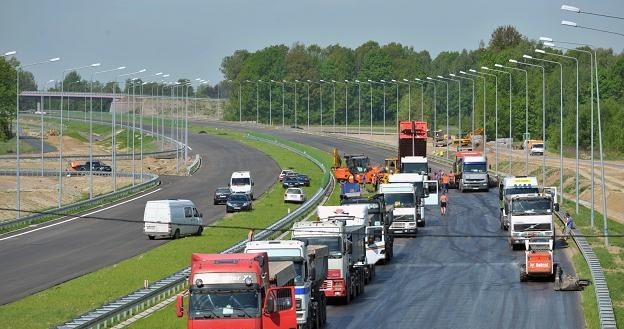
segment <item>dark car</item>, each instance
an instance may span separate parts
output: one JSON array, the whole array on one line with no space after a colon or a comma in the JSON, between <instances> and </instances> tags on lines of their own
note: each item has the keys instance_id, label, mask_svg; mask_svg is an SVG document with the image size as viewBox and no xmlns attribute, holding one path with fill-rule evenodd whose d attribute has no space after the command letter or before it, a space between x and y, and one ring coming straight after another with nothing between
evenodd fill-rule
<instances>
[{"instance_id":1,"label":"dark car","mask_svg":"<svg viewBox=\"0 0 624 329\"><path fill-rule=\"evenodd\" d=\"M299 182L299 186L310 186L310 180L308 176L304 174L299 174L298 176L297 174L297 179Z\"/></svg>"},{"instance_id":2,"label":"dark car","mask_svg":"<svg viewBox=\"0 0 624 329\"><path fill-rule=\"evenodd\" d=\"M282 184L284 188L297 187L301 184L300 183L297 175L288 175L286 177L285 175L282 181Z\"/></svg>"},{"instance_id":3,"label":"dark car","mask_svg":"<svg viewBox=\"0 0 624 329\"><path fill-rule=\"evenodd\" d=\"M221 204L225 204L227 201L228 196L232 193L229 187L218 187L214 194L213 202L214 200L214 205Z\"/></svg>"},{"instance_id":4,"label":"dark car","mask_svg":"<svg viewBox=\"0 0 624 329\"><path fill-rule=\"evenodd\" d=\"M226 203L226 213L237 211L252 211L252 200L249 194L241 193L233 193L228 196Z\"/></svg>"}]
</instances>

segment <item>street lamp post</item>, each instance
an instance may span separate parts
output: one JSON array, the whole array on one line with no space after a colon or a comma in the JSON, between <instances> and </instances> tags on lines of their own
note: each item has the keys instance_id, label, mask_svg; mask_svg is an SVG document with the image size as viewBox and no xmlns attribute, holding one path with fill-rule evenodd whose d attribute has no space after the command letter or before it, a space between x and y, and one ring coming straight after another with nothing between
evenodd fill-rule
<instances>
[{"instance_id":1,"label":"street lamp post","mask_svg":"<svg viewBox=\"0 0 624 329\"><path fill-rule=\"evenodd\" d=\"M314 83L319 85L319 91L320 103L319 107L320 123L320 128L322 134L323 125L322 123L323 107L323 92L322 85L325 81L321 79L319 82L313 81L309 79L306 81L309 83Z\"/></svg>"},{"instance_id":2,"label":"street lamp post","mask_svg":"<svg viewBox=\"0 0 624 329\"><path fill-rule=\"evenodd\" d=\"M466 75L482 79L483 93L483 148L485 153L486 147L487 138L486 119L487 108L486 101L486 78L483 76L479 75L477 71L473 69L469 69L469 72L460 71L460 73Z\"/></svg>"},{"instance_id":3,"label":"street lamp post","mask_svg":"<svg viewBox=\"0 0 624 329\"><path fill-rule=\"evenodd\" d=\"M454 77L471 81L472 89L472 94L471 105L472 103L471 112L471 131L474 132L474 116L475 96L475 83L474 79L468 78L460 75L452 74L451 72L450 76Z\"/></svg>"},{"instance_id":4,"label":"street lamp post","mask_svg":"<svg viewBox=\"0 0 624 329\"><path fill-rule=\"evenodd\" d=\"M545 111L546 113L545 104L545 78L546 80L545 73L545 68L544 66L528 63L521 63L527 65L533 67L541 68L542 72L542 131L542 139L544 142L544 152L546 144L547 146L546 139L546 135L545 128L546 130L545 117ZM545 152L542 156L542 174L543 178L542 183L545 187L546 183L546 156ZM523 54L523 58L531 60L533 57L529 55Z\"/></svg>"},{"instance_id":5,"label":"street lamp post","mask_svg":"<svg viewBox=\"0 0 624 329\"><path fill-rule=\"evenodd\" d=\"M506 68L524 72L525 74L525 134L524 139L528 139L528 71L523 69L521 69L514 67L510 67L504 66L504 68ZM528 151L525 146L525 175L529 176L528 175ZM513 63L518 62L510 58L509 62ZM523 144L525 144L524 142L523 140Z\"/></svg>"},{"instance_id":6,"label":"street lamp post","mask_svg":"<svg viewBox=\"0 0 624 329\"><path fill-rule=\"evenodd\" d=\"M41 176L43 176L44 168L44 154L43 156L44 150L44 123L43 116L45 109L44 102L45 98L43 95L41 98L40 119L40 125L41 147ZM55 82L55 80L48 80L44 85L44 93L48 88L48 84L51 83Z\"/></svg>"},{"instance_id":7,"label":"street lamp post","mask_svg":"<svg viewBox=\"0 0 624 329\"><path fill-rule=\"evenodd\" d=\"M432 84L433 88L433 92L434 106L433 110L434 130L432 136L434 137L433 140L433 145L434 149L436 148L435 135L437 127L436 125L437 123L437 95L436 84L433 82L416 78L415 79L415 80L421 83L421 88L423 87L425 83L429 83ZM422 107L421 108L421 120L424 120L424 114ZM421 96L422 98L422 93Z\"/></svg>"},{"instance_id":8,"label":"street lamp post","mask_svg":"<svg viewBox=\"0 0 624 329\"><path fill-rule=\"evenodd\" d=\"M495 81L495 136L494 140L495 144L495 171L498 177L499 172L498 169L498 135L498 76L495 74L488 73L484 72L479 72L480 74L492 77L494 77ZM491 69L485 66L480 67L484 70L489 70ZM485 149L485 144L484 146L484 151Z\"/></svg>"},{"instance_id":9,"label":"street lamp post","mask_svg":"<svg viewBox=\"0 0 624 329\"><path fill-rule=\"evenodd\" d=\"M579 132L579 66L578 59L575 57L554 53L544 51L543 55L550 55L562 58L570 59L575 61L576 67L576 103L575 126L575 131L576 135L575 139L576 145L576 160L575 189L575 197L576 195L575 204L575 211L578 215L579 207L579 136L578 138ZM560 146L563 147L563 145Z\"/></svg>"},{"instance_id":10,"label":"street lamp post","mask_svg":"<svg viewBox=\"0 0 624 329\"><path fill-rule=\"evenodd\" d=\"M513 165L512 158L512 146L513 142L512 129L512 76L511 72L495 69L489 69L492 71L507 74L509 79L509 89L508 93L509 99L509 144L508 150L509 162L509 176L512 176L512 169ZM495 64L495 67L503 68L502 64Z\"/></svg>"},{"instance_id":11,"label":"street lamp post","mask_svg":"<svg viewBox=\"0 0 624 329\"><path fill-rule=\"evenodd\" d=\"M386 81L382 79L383 80L380 80L383 85L383 133L385 139L386 131Z\"/></svg>"},{"instance_id":12,"label":"street lamp post","mask_svg":"<svg viewBox=\"0 0 624 329\"><path fill-rule=\"evenodd\" d=\"M19 101L20 97L19 82L19 74L23 68L33 66L59 61L61 59L57 57L58 58L52 58L48 60L38 62L19 66L16 69L16 171L16 203L17 219L20 219L21 213L21 197L20 193L21 189L20 182L20 149L19 145L20 141L19 114ZM5 56L9 56L14 54L17 52L12 51L4 54Z\"/></svg>"},{"instance_id":13,"label":"street lamp post","mask_svg":"<svg viewBox=\"0 0 624 329\"><path fill-rule=\"evenodd\" d=\"M437 77L441 79L457 82L458 84L458 133L458 137L462 134L461 127L461 80L453 79L438 75Z\"/></svg>"},{"instance_id":14,"label":"street lamp post","mask_svg":"<svg viewBox=\"0 0 624 329\"><path fill-rule=\"evenodd\" d=\"M361 133L361 83L360 81L356 79L355 82L358 86L358 135L362 134Z\"/></svg>"},{"instance_id":15,"label":"street lamp post","mask_svg":"<svg viewBox=\"0 0 624 329\"><path fill-rule=\"evenodd\" d=\"M100 63L93 63L93 64L72 68L63 70L62 74L61 87L60 115L60 122L59 145L59 182L58 205L59 209L62 205L63 175L63 163L62 161L63 155L63 104L64 82L67 72L78 70L86 68L92 68L100 66ZM90 163L90 174L92 177L92 166ZM90 192L90 196L92 196L92 192Z\"/></svg>"},{"instance_id":16,"label":"street lamp post","mask_svg":"<svg viewBox=\"0 0 624 329\"><path fill-rule=\"evenodd\" d=\"M92 143L92 106L90 112L90 119L89 126L90 132L89 137L90 135L89 142L89 158L90 164L93 160ZM105 70L92 73L91 80L91 102L92 98L93 91L92 86L95 75L106 73L113 72L125 69L126 68L122 66L113 69ZM93 196L93 175L91 165L90 168L90 173L89 171L90 176L89 181L89 190L90 198L94 197ZM113 89L116 87L113 83ZM113 98L113 102L115 101ZM114 126L113 124L113 130ZM114 130L113 131L114 136ZM113 156L113 154L110 155ZM99 67L99 62L98 65ZM114 149L114 144L113 147Z\"/></svg>"},{"instance_id":17,"label":"street lamp post","mask_svg":"<svg viewBox=\"0 0 624 329\"><path fill-rule=\"evenodd\" d=\"M397 131L397 136L399 133L399 103L400 99L399 92L399 82L395 79L390 79L392 80L388 83L392 83L396 85L396 114L395 123Z\"/></svg>"},{"instance_id":18,"label":"street lamp post","mask_svg":"<svg viewBox=\"0 0 624 329\"><path fill-rule=\"evenodd\" d=\"M590 55L590 89L591 99L590 112L591 110L590 119L590 134L591 178L591 226L594 227L595 213L595 208L594 204L595 198L595 184L594 161L594 84L593 80L594 62L594 56L597 60L595 49L594 52L584 50L565 47L555 46L552 39L541 37L540 36L540 40L546 41L543 45L555 48L565 49L569 51L574 51L584 53ZM549 40L542 40L547 39Z\"/></svg>"},{"instance_id":19,"label":"street lamp post","mask_svg":"<svg viewBox=\"0 0 624 329\"><path fill-rule=\"evenodd\" d=\"M421 80L417 78L413 81L409 81L408 79L405 79L403 80L409 83L412 82L419 84L421 88L421 121L424 121L424 83L418 81L420 81ZM410 121L411 119L411 113L410 115Z\"/></svg>"},{"instance_id":20,"label":"street lamp post","mask_svg":"<svg viewBox=\"0 0 624 329\"><path fill-rule=\"evenodd\" d=\"M259 83L264 83L268 84L269 88L269 126L272 126L272 89L271 87L272 83L270 83L274 80L271 80L268 82L262 80L258 80Z\"/></svg>"},{"instance_id":21,"label":"street lamp post","mask_svg":"<svg viewBox=\"0 0 624 329\"><path fill-rule=\"evenodd\" d=\"M446 136L447 138L445 142L446 142L446 149L447 147L446 155L447 161L449 158L450 147L449 142L449 114L448 110L449 90L449 85L448 81L435 79L430 77L427 77L428 80L445 83L446 87L446 101L445 105L446 111Z\"/></svg>"}]
</instances>

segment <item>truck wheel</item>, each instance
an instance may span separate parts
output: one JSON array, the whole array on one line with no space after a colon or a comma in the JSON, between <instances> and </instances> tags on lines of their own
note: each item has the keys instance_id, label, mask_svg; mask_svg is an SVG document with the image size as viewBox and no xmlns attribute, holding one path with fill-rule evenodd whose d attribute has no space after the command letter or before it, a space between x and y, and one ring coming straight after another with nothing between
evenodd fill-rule
<instances>
[{"instance_id":1,"label":"truck wheel","mask_svg":"<svg viewBox=\"0 0 624 329\"><path fill-rule=\"evenodd\" d=\"M353 290L351 286L350 287L350 283L348 286L347 284L347 289L348 289L345 294L345 296L343 300L344 304L346 305L350 304L351 300L351 295Z\"/></svg>"},{"instance_id":2,"label":"truck wheel","mask_svg":"<svg viewBox=\"0 0 624 329\"><path fill-rule=\"evenodd\" d=\"M558 277L559 271L560 271L559 264L555 263L554 265L553 263L553 274L551 275L550 280L551 282L555 282Z\"/></svg>"},{"instance_id":3,"label":"truck wheel","mask_svg":"<svg viewBox=\"0 0 624 329\"><path fill-rule=\"evenodd\" d=\"M203 231L203 226L199 226L197 231L196 234L197 236L201 236Z\"/></svg>"},{"instance_id":4,"label":"truck wheel","mask_svg":"<svg viewBox=\"0 0 624 329\"><path fill-rule=\"evenodd\" d=\"M153 235L148 235L149 240L154 240L155 238L155 236Z\"/></svg>"},{"instance_id":5,"label":"truck wheel","mask_svg":"<svg viewBox=\"0 0 624 329\"><path fill-rule=\"evenodd\" d=\"M180 237L180 233L179 229L176 229L172 238L175 240L175 239L179 239Z\"/></svg>"},{"instance_id":6,"label":"truck wheel","mask_svg":"<svg viewBox=\"0 0 624 329\"><path fill-rule=\"evenodd\" d=\"M520 268L520 282L526 282L528 278L528 276L526 272L526 268L525 265L522 265Z\"/></svg>"}]
</instances>

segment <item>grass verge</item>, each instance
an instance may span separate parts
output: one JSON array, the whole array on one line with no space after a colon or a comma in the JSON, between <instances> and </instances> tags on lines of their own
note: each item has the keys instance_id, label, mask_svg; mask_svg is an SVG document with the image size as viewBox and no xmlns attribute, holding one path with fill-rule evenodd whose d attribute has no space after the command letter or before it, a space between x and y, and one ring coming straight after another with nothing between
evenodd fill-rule
<instances>
[{"instance_id":1,"label":"grass verge","mask_svg":"<svg viewBox=\"0 0 624 329\"><path fill-rule=\"evenodd\" d=\"M568 210L573 216L576 226L586 238L589 243L596 254L604 271L613 304L617 326L624 328L624 266L624 236L624 225L610 219L608 220L609 236L609 247L605 247L605 241L602 234L604 230L603 217L601 213L595 211L595 224L593 228L591 225L591 210L583 206L579 206L579 214L574 214L575 203L564 199L563 210ZM594 287L590 286L582 292L582 303L584 315L588 328L600 328L600 323L597 311L597 307ZM579 277L591 279L591 274L583 256L579 253L572 258Z\"/></svg>"},{"instance_id":2,"label":"grass verge","mask_svg":"<svg viewBox=\"0 0 624 329\"><path fill-rule=\"evenodd\" d=\"M218 221L213 228L207 227L201 237L191 237L173 241L142 254L67 282L12 303L0 307L0 328L46 328L56 325L144 286L143 280L155 281L189 265L190 252L217 252L245 238L248 230L235 227L265 227L286 213L289 205L285 205L282 199L283 191L280 185L274 185L257 201L252 212L235 214ZM307 159L297 156L276 146L249 140L239 133L219 132L220 137L235 139L258 149L269 155L282 167L292 167L312 178L311 186L306 188L306 193L311 194L318 189L322 180L320 170ZM300 147L308 152L312 152L312 148ZM161 323L155 327L164 327Z\"/></svg>"},{"instance_id":3,"label":"grass verge","mask_svg":"<svg viewBox=\"0 0 624 329\"><path fill-rule=\"evenodd\" d=\"M15 136L7 141L0 141L0 155L12 154L16 154L16 147L17 145ZM20 141L20 154L32 153L37 149L26 142L22 139Z\"/></svg>"}]
</instances>

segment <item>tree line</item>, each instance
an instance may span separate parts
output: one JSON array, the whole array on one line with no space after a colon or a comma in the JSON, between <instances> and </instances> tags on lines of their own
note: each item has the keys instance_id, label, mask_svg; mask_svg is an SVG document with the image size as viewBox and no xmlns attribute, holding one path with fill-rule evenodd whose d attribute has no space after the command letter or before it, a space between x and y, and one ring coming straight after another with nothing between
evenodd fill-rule
<instances>
[{"instance_id":1,"label":"tree line","mask_svg":"<svg viewBox=\"0 0 624 329\"><path fill-rule=\"evenodd\" d=\"M479 49L441 52L433 59L427 50L417 51L412 47L393 42L383 45L371 40L353 49L336 44L325 47L296 43L291 46L273 45L256 51L238 50L223 59L221 69L226 79L221 85L230 93L224 117L229 120L241 120L278 124L282 124L282 100L286 125L293 125L296 105L298 126L307 123L308 87L311 124L319 125L322 116L324 125L333 124L334 116L337 124L342 125L348 120L348 125L381 124L385 118L387 124L393 126L397 120L420 119L422 106L425 120L438 129L446 129L447 107L452 134L457 134L460 121L463 132L472 131L473 81L474 85L474 128L483 127L484 110L483 101L483 78L458 73L472 69L496 75L498 80L498 111L496 111L495 78L485 74L485 124L488 140L494 140L496 127L500 138L509 137L509 74L481 70L482 66L511 72L511 132L515 141L522 140L525 129L525 120L528 115L528 128L531 138L542 138L542 69L508 63L509 58L523 62L523 54L561 62L563 68L564 148L574 147L576 138L576 63L572 60L542 55L533 51L538 47L550 52L579 58L579 144L586 151L590 146L590 113L591 100L590 77L590 56L581 52L560 50L543 46L539 41L528 39L511 26L502 26L494 30L487 45L481 41ZM624 55L615 53L612 49L596 49L599 71L603 139L605 150L615 156L624 153L624 112L619 110L624 96ZM545 114L547 147L552 150L559 150L560 112L560 80L559 65L534 61L527 62L545 67ZM495 67L496 63L528 70L528 114L525 110L525 72ZM436 82L434 99L434 84L425 78L439 75L459 81L448 81L448 105L445 83ZM594 127L597 141L597 107L594 106ZM434 104L438 116L434 118ZM591 51L586 46L579 50ZM448 74L453 73L459 76L454 78ZM416 81L416 77L428 82Z\"/></svg>"}]
</instances>

